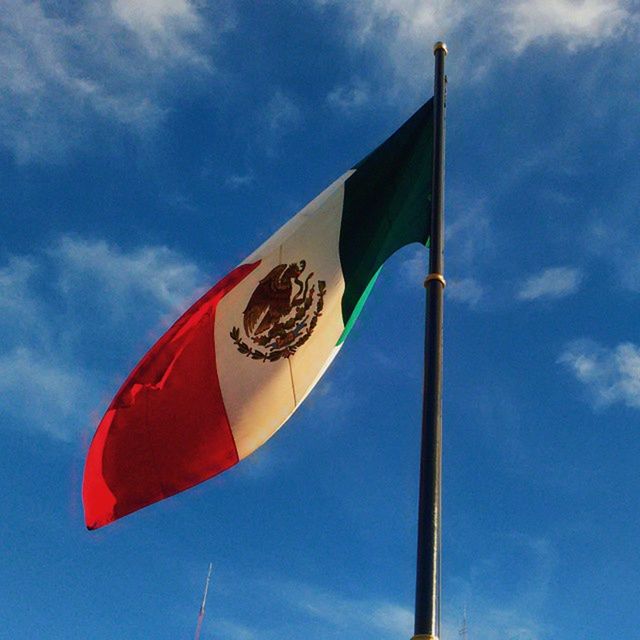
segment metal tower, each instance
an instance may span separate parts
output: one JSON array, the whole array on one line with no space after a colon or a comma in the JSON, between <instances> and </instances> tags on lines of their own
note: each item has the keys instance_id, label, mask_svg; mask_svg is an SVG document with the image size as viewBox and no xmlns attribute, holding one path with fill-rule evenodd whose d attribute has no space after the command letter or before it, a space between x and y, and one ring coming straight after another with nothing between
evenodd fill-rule
<instances>
[{"instance_id":1,"label":"metal tower","mask_svg":"<svg viewBox=\"0 0 640 640\"><path fill-rule=\"evenodd\" d=\"M212 564L210 562L207 576L202 603L200 608L194 640L199 640L200 638L201 629L205 613L206 602L208 591L212 570Z\"/></svg>"},{"instance_id":2,"label":"metal tower","mask_svg":"<svg viewBox=\"0 0 640 640\"><path fill-rule=\"evenodd\" d=\"M463 618L462 625L459 630L458 635L459 633L460 640L468 640L468 636L467 613L467 609L466 604L463 611Z\"/></svg>"}]
</instances>

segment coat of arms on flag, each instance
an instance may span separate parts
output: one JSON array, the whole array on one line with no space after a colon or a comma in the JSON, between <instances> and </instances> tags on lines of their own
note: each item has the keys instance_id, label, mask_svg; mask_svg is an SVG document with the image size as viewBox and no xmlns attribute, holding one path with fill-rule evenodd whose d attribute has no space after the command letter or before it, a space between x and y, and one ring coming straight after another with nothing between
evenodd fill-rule
<instances>
[{"instance_id":1,"label":"coat of arms on flag","mask_svg":"<svg viewBox=\"0 0 640 640\"><path fill-rule=\"evenodd\" d=\"M274 362L282 358L290 358L311 337L323 309L323 301L326 291L326 283L321 280L309 284L315 273L303 274L307 266L305 260L289 264L281 264L273 268L259 283L253 292L243 313L243 325L246 336L258 347L254 349L242 339L240 329L234 326L230 334L240 353L255 360Z\"/></svg>"}]
</instances>

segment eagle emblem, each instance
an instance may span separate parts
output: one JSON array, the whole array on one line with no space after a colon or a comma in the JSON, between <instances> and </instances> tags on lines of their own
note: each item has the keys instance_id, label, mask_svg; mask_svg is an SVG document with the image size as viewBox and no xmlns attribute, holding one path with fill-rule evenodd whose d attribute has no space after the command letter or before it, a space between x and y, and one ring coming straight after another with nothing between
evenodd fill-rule
<instances>
[{"instance_id":1,"label":"eagle emblem","mask_svg":"<svg viewBox=\"0 0 640 640\"><path fill-rule=\"evenodd\" d=\"M289 264L281 264L275 267L260 281L250 297L243 314L242 325L246 336L253 346L244 340L239 327L233 326L230 335L239 352L247 357L265 362L272 362L284 358L290 358L309 338L313 332L322 313L324 296L326 292L326 282L321 280L313 281L314 272L302 277L307 265L305 260Z\"/></svg>"}]
</instances>

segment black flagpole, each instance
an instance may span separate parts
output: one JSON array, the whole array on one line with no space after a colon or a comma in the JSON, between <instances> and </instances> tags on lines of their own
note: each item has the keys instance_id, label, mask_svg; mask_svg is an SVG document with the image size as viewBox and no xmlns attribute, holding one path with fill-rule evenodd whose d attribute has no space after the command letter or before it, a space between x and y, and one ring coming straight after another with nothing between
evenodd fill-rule
<instances>
[{"instance_id":1,"label":"black flagpole","mask_svg":"<svg viewBox=\"0 0 640 640\"><path fill-rule=\"evenodd\" d=\"M415 634L413 640L434 640L439 638L440 628L441 507L442 419L443 318L444 264L444 176L445 114L446 80L444 70L447 47L442 41L435 44L433 173L429 262L429 272L425 281L427 308L425 340L425 357L419 499L415 621Z\"/></svg>"}]
</instances>

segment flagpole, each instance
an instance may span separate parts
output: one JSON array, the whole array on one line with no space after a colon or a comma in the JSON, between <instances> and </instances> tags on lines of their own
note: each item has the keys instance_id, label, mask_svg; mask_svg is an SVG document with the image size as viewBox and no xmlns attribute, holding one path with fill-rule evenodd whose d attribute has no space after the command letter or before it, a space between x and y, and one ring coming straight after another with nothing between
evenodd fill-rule
<instances>
[{"instance_id":1,"label":"flagpole","mask_svg":"<svg viewBox=\"0 0 640 640\"><path fill-rule=\"evenodd\" d=\"M418 535L416 580L415 626L413 640L438 640L440 633L440 575L441 553L441 489L442 441L443 293L445 285L444 273L444 166L446 81L444 70L447 47L442 41L435 44L433 171L430 232L429 271L425 281L426 295L426 314L422 433L419 492Z\"/></svg>"}]
</instances>

